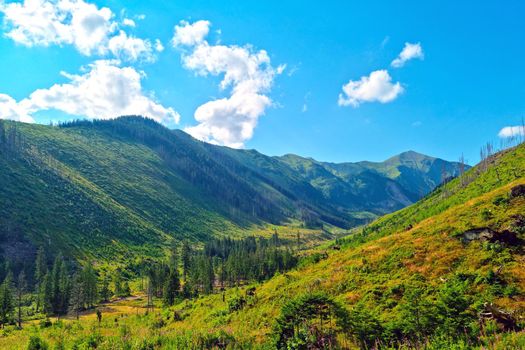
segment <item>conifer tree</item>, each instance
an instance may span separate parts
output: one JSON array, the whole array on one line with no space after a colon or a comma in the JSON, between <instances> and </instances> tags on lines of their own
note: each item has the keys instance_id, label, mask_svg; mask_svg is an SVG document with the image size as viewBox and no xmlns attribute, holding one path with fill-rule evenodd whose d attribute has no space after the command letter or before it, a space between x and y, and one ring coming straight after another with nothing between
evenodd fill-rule
<instances>
[{"instance_id":1,"label":"conifer tree","mask_svg":"<svg viewBox=\"0 0 525 350\"><path fill-rule=\"evenodd\" d=\"M83 285L86 306L89 308L93 307L97 300L97 275L90 261L83 269L81 275L81 281Z\"/></svg>"},{"instance_id":2,"label":"conifer tree","mask_svg":"<svg viewBox=\"0 0 525 350\"><path fill-rule=\"evenodd\" d=\"M99 294L100 296L100 300L103 302L108 302L111 297L112 293L109 286L110 282L109 278L106 274L102 280L102 282Z\"/></svg>"},{"instance_id":3,"label":"conifer tree","mask_svg":"<svg viewBox=\"0 0 525 350\"><path fill-rule=\"evenodd\" d=\"M19 275L17 281L16 295L17 299L18 316L17 319L18 327L21 328L22 326L22 298L23 294L26 290L27 286L27 284L24 271L22 270Z\"/></svg>"},{"instance_id":4,"label":"conifer tree","mask_svg":"<svg viewBox=\"0 0 525 350\"><path fill-rule=\"evenodd\" d=\"M6 324L10 322L14 309L13 297L12 292L12 278L10 273L9 273L0 287L0 326L3 328Z\"/></svg>"},{"instance_id":5,"label":"conifer tree","mask_svg":"<svg viewBox=\"0 0 525 350\"><path fill-rule=\"evenodd\" d=\"M85 302L85 297L82 278L80 274L74 274L71 290L71 294L69 310L75 314L77 321L79 318L79 314L82 309Z\"/></svg>"},{"instance_id":6,"label":"conifer tree","mask_svg":"<svg viewBox=\"0 0 525 350\"><path fill-rule=\"evenodd\" d=\"M38 312L42 304L43 296L43 284L44 278L47 273L47 266L44 248L40 247L37 252L35 264L35 289L37 294L36 303L36 308Z\"/></svg>"}]
</instances>

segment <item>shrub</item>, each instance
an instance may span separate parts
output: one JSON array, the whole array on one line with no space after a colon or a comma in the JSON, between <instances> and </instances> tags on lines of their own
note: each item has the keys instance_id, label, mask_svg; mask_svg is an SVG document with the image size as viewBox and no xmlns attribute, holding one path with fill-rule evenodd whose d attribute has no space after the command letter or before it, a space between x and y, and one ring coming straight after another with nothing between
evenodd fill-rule
<instances>
[{"instance_id":1,"label":"shrub","mask_svg":"<svg viewBox=\"0 0 525 350\"><path fill-rule=\"evenodd\" d=\"M49 349L49 347L47 343L42 339L38 336L31 336L28 343L27 350L45 350Z\"/></svg>"}]
</instances>

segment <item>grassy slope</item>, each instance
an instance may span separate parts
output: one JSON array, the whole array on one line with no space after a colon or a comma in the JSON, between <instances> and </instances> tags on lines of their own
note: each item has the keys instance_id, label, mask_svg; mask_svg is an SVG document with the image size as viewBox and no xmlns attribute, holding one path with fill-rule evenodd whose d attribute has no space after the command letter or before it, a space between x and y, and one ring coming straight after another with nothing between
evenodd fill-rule
<instances>
[{"instance_id":1,"label":"grassy slope","mask_svg":"<svg viewBox=\"0 0 525 350\"><path fill-rule=\"evenodd\" d=\"M322 290L330 294L349 308L359 302L363 303L384 321L399 317L399 308L403 297L397 292L417 274L428 284L438 286L455 274L473 277L472 288L469 292L508 310L525 310L525 258L522 252L514 249L493 249L483 242L462 243L456 234L471 228L488 226L495 230L511 229L514 215L525 215L525 198L516 198L506 202L497 199L507 198L511 188L518 184L525 184L525 144L520 147L506 151L491 159L491 164L485 172L475 168L465 175L470 177L469 185L462 185L459 179L450 182L417 204L377 220L345 243L340 251L328 249L328 258L276 277L258 286L256 303L238 312L228 313L227 301L236 295L243 294L242 290L231 289L226 291L226 302L217 294L182 303L174 307L184 317L183 321L174 322L168 319L173 313L167 309L156 315L142 316L144 301L120 302L104 310L106 316L100 333L117 341L123 340L123 329L130 329L131 343L138 344L162 335L177 341L190 340L197 334L207 334L223 330L248 344L261 345L268 341L268 336L283 304L292 298L308 291ZM31 333L38 333L53 342L61 336L69 344L96 331L94 315L87 315L80 324L61 328L40 329L36 327L28 327L21 333L15 332L0 339L0 346L22 348ZM502 266L501 275L508 285L518 289L518 293L511 297L493 292L493 287L484 279L488 274ZM524 334L511 335L499 340L501 349L517 346L524 343ZM160 317L168 323L159 328L154 326ZM122 314L116 323L113 316Z\"/></svg>"},{"instance_id":2,"label":"grassy slope","mask_svg":"<svg viewBox=\"0 0 525 350\"><path fill-rule=\"evenodd\" d=\"M26 144L39 147L28 147L24 154L13 153L0 155L0 178L3 204L0 208L2 226L12 238L3 242L2 248L9 251L11 242L23 236L36 244L48 244L53 250L77 257L91 257L99 260L126 261L131 256L158 255L172 236L178 239L186 237L199 241L213 234L241 235L263 230L263 226L241 227L224 216L219 209L201 193L194 191L187 182L165 166L157 154L149 148L141 144L108 138L104 133L95 130L50 128L36 125L18 124L18 129L24 136ZM325 238L316 230L303 230L303 235L314 234L318 239ZM15 257L26 258L20 251L14 251Z\"/></svg>"},{"instance_id":3,"label":"grassy slope","mask_svg":"<svg viewBox=\"0 0 525 350\"><path fill-rule=\"evenodd\" d=\"M470 228L488 226L499 230L508 228L512 223L512 216L518 214L525 215L525 200L521 198L515 199L506 205L494 205L495 198L507 197L511 187L520 184L525 184L525 145L519 148L507 151L491 160L494 164L466 187L459 187L459 180L455 180L444 187L452 194L446 199L441 198L442 189L416 205L387 216L373 223L369 228L370 236L363 237L364 243L353 243L341 251L329 251L328 259L282 276L278 276L257 287L258 301L254 306L238 313L224 316L221 311L227 308L220 295L203 298L188 306L179 306L187 318L182 322L173 323L173 330L196 328L210 330L223 329L232 332L241 338L253 339L257 342L265 340L282 305L291 298L306 291L321 290L328 292L349 307L361 300L371 309L376 309L384 321L397 316L396 310L400 297L391 291L406 283L417 273L423 276L428 284L439 285L453 274L462 273L481 277L503 265L502 273L506 281L519 289L519 295L512 298L491 295L489 285L480 280L472 294L485 294L499 305L510 310L525 310L525 285L524 256L520 253L506 249L499 251L484 248L480 241L464 245L454 234ZM491 211L491 218L487 219L483 211ZM477 168L468 173L474 178ZM496 171L499 171L500 181L497 180ZM404 229L410 224L414 226L408 230ZM231 290L231 295L238 292Z\"/></svg>"},{"instance_id":4,"label":"grassy slope","mask_svg":"<svg viewBox=\"0 0 525 350\"><path fill-rule=\"evenodd\" d=\"M183 317L183 321L171 322L172 311L166 310L154 315L142 316L144 301L121 302L105 310L106 314L100 332L114 341L120 341L126 337L124 329L129 329L132 343L137 344L163 335L171 339L190 339L197 334L206 334L224 330L243 342L262 345L267 341L275 319L284 303L296 296L309 291L322 290L330 294L349 308L359 302L364 304L384 321L398 318L402 297L398 291L417 275L430 285L439 286L454 275L461 274L473 280L469 294L491 301L508 310L525 311L525 258L522 252L515 249L499 248L477 241L467 244L462 243L457 235L467 229L488 226L495 230L512 229L514 215L525 215L525 201L524 197L507 200L510 189L517 184L525 184L525 144L492 157L488 170L472 169L466 175L469 181L462 184L460 179L453 180L417 204L376 221L344 243L340 251L328 249L328 258L276 277L257 286L257 301L239 312L228 313L227 301L244 291L232 289L226 291L226 303L218 293L174 306ZM28 327L22 332L14 332L0 339L0 347L22 348L31 333L38 333L52 342L62 336L68 345L82 337L87 337L97 330L93 315L87 315L80 324L59 328L40 329L36 327ZM487 282L486 275L501 268L501 275L507 285L517 290L512 297L494 291L494 286ZM524 335L507 335L500 343L501 349L523 344ZM154 326L161 317L167 323L160 327ZM113 316L116 312L124 314L115 322Z\"/></svg>"},{"instance_id":5,"label":"grassy slope","mask_svg":"<svg viewBox=\"0 0 525 350\"><path fill-rule=\"evenodd\" d=\"M395 182L377 173L370 173L366 180L369 190L358 184L351 191L344 181L323 168L317 183L311 184L297 168L275 157L269 157L254 151L235 150L202 143L179 131L171 131L153 122L139 118L121 118L116 120L93 123L81 123L62 128L31 124L1 122L9 128L16 127L23 140L23 151L0 152L0 223L4 229L0 230L3 240L0 245L6 256L21 260L34 257L36 245L47 245L53 253L60 251L74 257L129 260L134 256L158 255L171 239L189 238L197 242L205 240L212 235L226 234L236 236L258 231L268 223L297 226L305 219L317 226L320 221L339 227L354 226L370 219L371 208L381 207L378 212L388 212L400 207L399 201L384 198L384 187L395 188ZM323 192L325 185L330 188L331 194Z\"/></svg>"}]
</instances>

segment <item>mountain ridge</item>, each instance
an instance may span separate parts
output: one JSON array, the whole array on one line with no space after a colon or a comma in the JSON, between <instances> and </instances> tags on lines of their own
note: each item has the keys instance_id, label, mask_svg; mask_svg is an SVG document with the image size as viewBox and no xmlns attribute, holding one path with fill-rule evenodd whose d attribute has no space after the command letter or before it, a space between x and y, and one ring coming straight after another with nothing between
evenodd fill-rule
<instances>
[{"instance_id":1,"label":"mountain ridge","mask_svg":"<svg viewBox=\"0 0 525 350\"><path fill-rule=\"evenodd\" d=\"M26 245L47 245L79 255L96 252L99 257L108 257L128 251L157 254L168 241L188 238L200 242L218 234L244 235L253 227L265 224L294 225L320 229L333 226L345 229L365 223L376 216L402 208L418 199L402 182L389 178L375 169L361 167L357 175L317 161L306 161L298 155L295 162L281 157L271 157L254 150L240 150L208 144L197 140L180 130L171 130L151 120L140 117L123 117L105 121L79 121L56 126L49 126L2 121L0 166L3 170L0 179L4 184L0 191L2 221L5 235L16 237ZM432 182L420 171L413 176L426 184ZM458 167L457 163L448 163L453 176Z\"/></svg>"}]
</instances>

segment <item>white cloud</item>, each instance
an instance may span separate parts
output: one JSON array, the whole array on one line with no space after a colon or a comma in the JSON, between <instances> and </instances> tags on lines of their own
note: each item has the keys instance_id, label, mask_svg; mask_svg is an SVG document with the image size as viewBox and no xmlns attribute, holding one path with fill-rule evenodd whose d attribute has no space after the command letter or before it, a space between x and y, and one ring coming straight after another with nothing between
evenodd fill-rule
<instances>
[{"instance_id":1,"label":"white cloud","mask_svg":"<svg viewBox=\"0 0 525 350\"><path fill-rule=\"evenodd\" d=\"M176 111L169 107L165 107L144 94L141 84L144 73L136 71L133 67L118 67L115 61L99 60L86 67L87 71L81 75L62 74L69 79L70 83L56 84L47 89L39 89L35 91L27 98L18 103L8 96L0 94L0 112L3 118L31 121L31 114L45 110L59 110L71 115L101 119L110 119L125 115L142 115L163 123L178 122L180 117Z\"/></svg>"},{"instance_id":2,"label":"white cloud","mask_svg":"<svg viewBox=\"0 0 525 350\"><path fill-rule=\"evenodd\" d=\"M125 18L122 22L122 23L124 26L135 27L136 25L135 21L131 19L127 18Z\"/></svg>"},{"instance_id":3,"label":"white cloud","mask_svg":"<svg viewBox=\"0 0 525 350\"><path fill-rule=\"evenodd\" d=\"M266 94L271 88L275 75L282 73L285 68L284 64L276 68L271 67L270 59L266 51L262 50L256 51L250 46L220 45L211 45L204 39L209 31L209 21L199 21L192 24L184 22L175 27L175 33L172 42L175 47L185 46L188 51L184 51L182 58L184 67L203 76L212 75L216 76L224 75L219 87L223 90L231 87L231 93L229 97L210 101L197 108L194 117L200 124L184 129L196 138L209 142L239 148L244 146L244 142L251 139L259 117L264 115L266 108L272 105L272 101Z\"/></svg>"},{"instance_id":4,"label":"white cloud","mask_svg":"<svg viewBox=\"0 0 525 350\"><path fill-rule=\"evenodd\" d=\"M205 20L200 20L191 24L186 21L181 21L179 25L176 25L174 31L175 31L174 36L172 42L175 47L183 45L186 46L191 46L196 45L202 43L209 32L210 22Z\"/></svg>"},{"instance_id":5,"label":"white cloud","mask_svg":"<svg viewBox=\"0 0 525 350\"><path fill-rule=\"evenodd\" d=\"M207 142L224 145L235 148L242 148L246 140L251 139L258 119L264 112L267 106L271 105L271 101L267 96L255 93L234 93L231 97L210 101L198 107L195 113L195 119L200 123L196 126L185 129L188 133L197 138Z\"/></svg>"},{"instance_id":6,"label":"white cloud","mask_svg":"<svg viewBox=\"0 0 525 350\"><path fill-rule=\"evenodd\" d=\"M8 119L17 121L28 122L33 122L33 118L20 106L18 104L13 98L8 95L0 94L0 119Z\"/></svg>"},{"instance_id":7,"label":"white cloud","mask_svg":"<svg viewBox=\"0 0 525 350\"><path fill-rule=\"evenodd\" d=\"M0 0L0 10L4 15L4 20L7 30L5 35L21 45L28 46L72 45L82 54L88 56L96 55L103 56L117 51L121 58L132 60L146 57L151 58L153 54L152 46L149 41L130 36L119 29L119 24L114 19L114 14L110 9L105 7L99 8L95 5L81 0L25 0L20 3L16 2L6 3ZM122 26L134 26L134 20L124 19Z\"/></svg>"},{"instance_id":8,"label":"white cloud","mask_svg":"<svg viewBox=\"0 0 525 350\"><path fill-rule=\"evenodd\" d=\"M508 126L501 129L498 135L501 138L508 138L518 136L525 136L525 127L523 126Z\"/></svg>"},{"instance_id":9,"label":"white cloud","mask_svg":"<svg viewBox=\"0 0 525 350\"><path fill-rule=\"evenodd\" d=\"M391 66L397 68L402 67L408 61L412 59L424 59L424 55L422 47L419 43L412 44L407 42L398 57L391 62Z\"/></svg>"},{"instance_id":10,"label":"white cloud","mask_svg":"<svg viewBox=\"0 0 525 350\"><path fill-rule=\"evenodd\" d=\"M342 87L343 91L339 96L338 103L341 106L346 106L351 105L355 107L364 102L374 102L387 103L392 101L398 97L404 90L400 83L392 83L392 79L387 70L378 70L373 72L368 76L363 76L359 81L350 81Z\"/></svg>"},{"instance_id":11,"label":"white cloud","mask_svg":"<svg viewBox=\"0 0 525 350\"><path fill-rule=\"evenodd\" d=\"M162 43L159 39L156 39L155 44L155 50L158 52L162 52L164 49L164 47Z\"/></svg>"},{"instance_id":12,"label":"white cloud","mask_svg":"<svg viewBox=\"0 0 525 350\"><path fill-rule=\"evenodd\" d=\"M123 31L121 30L118 35L111 38L108 43L108 48L112 53L117 58L129 61L134 61L141 60L149 62L155 61L156 57L153 52L152 44L147 40L142 39L129 36Z\"/></svg>"}]
</instances>

